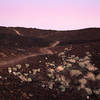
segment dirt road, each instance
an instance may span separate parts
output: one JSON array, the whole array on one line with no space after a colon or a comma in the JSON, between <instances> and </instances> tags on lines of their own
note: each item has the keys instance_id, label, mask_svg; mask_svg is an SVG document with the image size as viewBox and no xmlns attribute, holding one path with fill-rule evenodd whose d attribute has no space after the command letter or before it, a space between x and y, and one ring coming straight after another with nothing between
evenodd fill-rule
<instances>
[{"instance_id":1,"label":"dirt road","mask_svg":"<svg viewBox=\"0 0 100 100\"><path fill-rule=\"evenodd\" d=\"M34 53L27 55L19 57L17 57L13 59L7 60L9 61L4 61L0 62L0 68L3 68L3 66L13 64L15 64L21 61L31 57L34 57L42 55L49 54L51 55L54 54L50 49L50 48L54 48L56 46L61 42L57 41L53 43L51 43L53 44L48 47L42 48L40 48L39 53ZM18 32L18 34L19 34L19 33Z\"/></svg>"}]
</instances>

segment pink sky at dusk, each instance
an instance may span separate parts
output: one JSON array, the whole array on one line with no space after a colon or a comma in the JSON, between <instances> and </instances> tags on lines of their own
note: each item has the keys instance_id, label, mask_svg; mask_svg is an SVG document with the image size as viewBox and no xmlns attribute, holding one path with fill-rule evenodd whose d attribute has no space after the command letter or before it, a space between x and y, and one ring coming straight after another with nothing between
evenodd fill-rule
<instances>
[{"instance_id":1,"label":"pink sky at dusk","mask_svg":"<svg viewBox=\"0 0 100 100\"><path fill-rule=\"evenodd\" d=\"M10 26L29 27L33 27L44 29L49 29L66 30L70 30L83 28L92 27L100 27L100 0L0 0L0 26Z\"/></svg>"}]
</instances>

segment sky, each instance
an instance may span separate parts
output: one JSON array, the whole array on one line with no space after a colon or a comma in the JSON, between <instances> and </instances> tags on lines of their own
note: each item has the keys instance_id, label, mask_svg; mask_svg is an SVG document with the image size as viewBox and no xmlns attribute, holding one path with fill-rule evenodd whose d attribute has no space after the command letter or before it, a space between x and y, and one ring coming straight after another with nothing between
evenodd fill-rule
<instances>
[{"instance_id":1,"label":"sky","mask_svg":"<svg viewBox=\"0 0 100 100\"><path fill-rule=\"evenodd\" d=\"M64 30L71 30L84 28L93 27L100 27L100 0L0 0L0 26L7 26L22 27L46 29Z\"/></svg>"}]
</instances>

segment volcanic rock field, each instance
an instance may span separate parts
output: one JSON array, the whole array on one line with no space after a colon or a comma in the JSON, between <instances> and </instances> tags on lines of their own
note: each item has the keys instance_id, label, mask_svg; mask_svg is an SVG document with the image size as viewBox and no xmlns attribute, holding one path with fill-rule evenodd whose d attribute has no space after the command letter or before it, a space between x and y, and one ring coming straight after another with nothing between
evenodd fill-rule
<instances>
[{"instance_id":1,"label":"volcanic rock field","mask_svg":"<svg viewBox=\"0 0 100 100\"><path fill-rule=\"evenodd\" d=\"M15 27L2 27L1 25L0 30L0 100L100 100L100 28L91 28L76 30L65 31L47 30L33 28Z\"/></svg>"}]
</instances>

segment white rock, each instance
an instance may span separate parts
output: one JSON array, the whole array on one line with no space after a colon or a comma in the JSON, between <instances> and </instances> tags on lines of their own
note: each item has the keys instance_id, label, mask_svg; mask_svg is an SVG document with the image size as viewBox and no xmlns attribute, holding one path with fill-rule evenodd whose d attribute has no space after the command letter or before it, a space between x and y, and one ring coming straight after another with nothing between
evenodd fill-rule
<instances>
[{"instance_id":1,"label":"white rock","mask_svg":"<svg viewBox=\"0 0 100 100\"><path fill-rule=\"evenodd\" d=\"M83 73L79 70L71 70L70 73L71 76L78 76L82 74Z\"/></svg>"},{"instance_id":2,"label":"white rock","mask_svg":"<svg viewBox=\"0 0 100 100\"><path fill-rule=\"evenodd\" d=\"M9 74L10 73L12 72L12 68L10 66L8 69Z\"/></svg>"}]
</instances>

